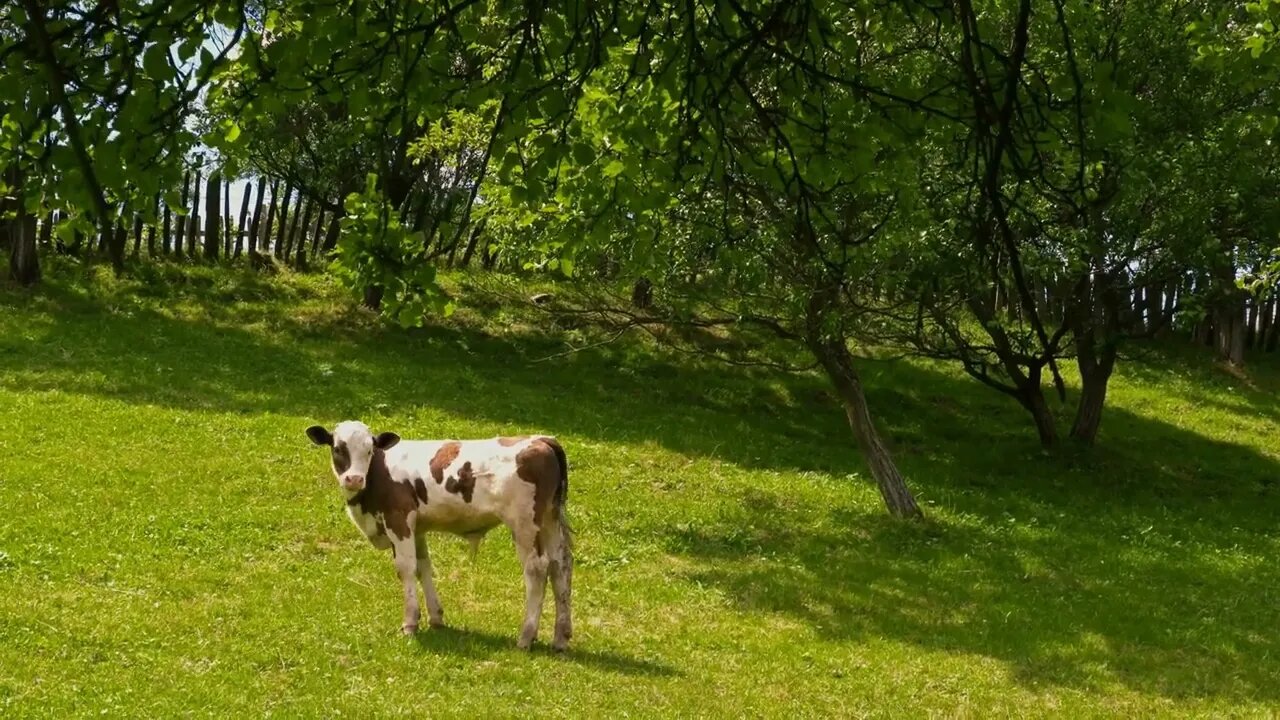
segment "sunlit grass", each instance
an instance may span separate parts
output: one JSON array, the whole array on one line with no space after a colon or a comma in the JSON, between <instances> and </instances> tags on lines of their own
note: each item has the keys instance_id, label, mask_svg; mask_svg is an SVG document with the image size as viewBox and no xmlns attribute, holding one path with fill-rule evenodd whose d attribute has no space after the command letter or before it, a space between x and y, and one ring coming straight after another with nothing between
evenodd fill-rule
<instances>
[{"instance_id":1,"label":"sunlit grass","mask_svg":"<svg viewBox=\"0 0 1280 720\"><path fill-rule=\"evenodd\" d=\"M1280 375L1274 361L1257 360L1243 379L1226 373L1191 348L1164 347L1148 366L1122 365L1096 452L1044 455L1018 407L943 366L876 362L865 366L871 404L932 521L909 527L885 519L837 408L819 378L754 373L667 356L630 341L534 363L564 349L564 336L538 334L539 319L515 308L482 301L448 321L415 332L384 328L325 278L162 267L123 282L58 266L41 292L0 294L0 713L6 716L474 716L1034 716L1269 715L1280 709L1280 601L1276 520L1280 515ZM439 538L432 549L450 630L398 637L400 595L389 559L369 547L348 522L324 458L305 441L303 427L350 417L412 437L481 437L498 433L553 432L563 439L571 459L570 514L578 534L574 649L565 657L514 650L523 593L509 538L495 532L472 564L461 541Z\"/></svg>"}]
</instances>

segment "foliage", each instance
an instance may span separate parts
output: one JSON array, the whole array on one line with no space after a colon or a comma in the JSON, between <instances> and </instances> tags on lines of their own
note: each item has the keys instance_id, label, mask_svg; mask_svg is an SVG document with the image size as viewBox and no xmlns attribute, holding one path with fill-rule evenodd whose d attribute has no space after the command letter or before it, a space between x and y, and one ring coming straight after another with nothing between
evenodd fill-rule
<instances>
[{"instance_id":1,"label":"foliage","mask_svg":"<svg viewBox=\"0 0 1280 720\"><path fill-rule=\"evenodd\" d=\"M161 4L128 0L85 7L76 2L42 3L25 0L0 10L0 164L23 168L25 181L20 191L27 210L35 215L49 209L68 210L69 224L63 232L112 226L122 204L150 217L155 195L176 193L188 150L198 141L189 124L199 96L211 79L228 68L228 54L245 28L242 2L198 2L190 0ZM224 43L205 43L214 27L227 29ZM124 255L115 247L112 255L119 268Z\"/></svg>"},{"instance_id":2,"label":"foliage","mask_svg":"<svg viewBox=\"0 0 1280 720\"><path fill-rule=\"evenodd\" d=\"M436 283L434 266L419 260L423 252L421 234L407 231L395 215L388 212L386 204L376 188L377 178L370 174L363 193L351 193L344 202L347 213L341 220L343 231L337 246L333 267L343 282L362 295L372 288L380 288L385 294L382 299L384 312L405 327L420 326L427 312L450 315L454 307L448 296Z\"/></svg>"},{"instance_id":3,"label":"foliage","mask_svg":"<svg viewBox=\"0 0 1280 720\"><path fill-rule=\"evenodd\" d=\"M1213 326L1224 352L1243 333L1245 300L1236 280L1269 276L1280 220L1277 182L1276 5L1142 2L1102 6L1077 0L846 5L815 0L706 6L617 0L600 4L305 1L160 10L144 5L82 13L65 4L33 16L7 9L0 31L7 51L50 73L85 72L71 99L49 96L32 73L8 71L42 126L15 110L7 115L11 136L48 151L76 161L38 167L34 179L78 167L65 194L90 193L50 203L28 194L32 206L96 207L72 216L82 230L175 185L179 163L196 140L189 115L231 169L273 175L346 219L336 267L345 281L398 322L418 324L424 311L453 307L433 279L439 266L467 262L479 246L486 265L613 280L644 278L657 284L658 307L645 322L750 326L790 341L796 366L847 355L855 341L951 361L1028 409L1046 446L1057 441L1057 419L1041 386L1049 381L1065 403L1063 361L1072 360L1091 390L1078 406L1072 436L1089 443L1097 433L1107 383L1124 347L1177 327ZM230 36L217 53L191 43L217 31ZM116 96L136 78L159 99ZM377 179L347 208L346 197L368 175ZM139 157L160 157L161 173L148 174Z\"/></svg>"}]
</instances>

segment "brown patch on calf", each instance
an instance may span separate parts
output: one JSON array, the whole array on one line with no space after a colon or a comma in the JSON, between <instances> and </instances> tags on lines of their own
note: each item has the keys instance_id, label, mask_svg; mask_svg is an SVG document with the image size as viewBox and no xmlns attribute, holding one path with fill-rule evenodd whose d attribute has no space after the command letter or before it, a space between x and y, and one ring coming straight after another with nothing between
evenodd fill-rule
<instances>
[{"instance_id":1,"label":"brown patch on calf","mask_svg":"<svg viewBox=\"0 0 1280 720\"><path fill-rule=\"evenodd\" d=\"M554 440L549 438L537 438L516 455L516 473L521 479L534 485L533 519L535 524L541 527L554 498L558 496L558 489L562 480L562 471Z\"/></svg>"},{"instance_id":2,"label":"brown patch on calf","mask_svg":"<svg viewBox=\"0 0 1280 720\"><path fill-rule=\"evenodd\" d=\"M475 476L470 462L468 461L459 469L456 476L450 476L445 485L446 490L452 493L460 494L467 503L471 503L475 482Z\"/></svg>"},{"instance_id":3,"label":"brown patch on calf","mask_svg":"<svg viewBox=\"0 0 1280 720\"><path fill-rule=\"evenodd\" d=\"M414 478L413 485L415 493L422 505L426 505L428 502L427 488L423 480L420 476Z\"/></svg>"},{"instance_id":4,"label":"brown patch on calf","mask_svg":"<svg viewBox=\"0 0 1280 720\"><path fill-rule=\"evenodd\" d=\"M394 481L387 467L384 452L375 449L365 481L365 487L348 500L349 505L358 507L362 513L373 515L381 513L382 519L377 525L380 534L388 530L398 539L402 540L410 536L411 532L408 520L408 514L416 510L415 489L408 484Z\"/></svg>"},{"instance_id":5,"label":"brown patch on calf","mask_svg":"<svg viewBox=\"0 0 1280 720\"><path fill-rule=\"evenodd\" d=\"M430 462L430 471L432 476L438 484L444 482L444 471L457 457L461 449L461 443L456 441L451 441L442 445Z\"/></svg>"},{"instance_id":6,"label":"brown patch on calf","mask_svg":"<svg viewBox=\"0 0 1280 720\"><path fill-rule=\"evenodd\" d=\"M496 440L500 446L509 447L519 444L529 439L530 436L524 435L526 436L504 437L500 437Z\"/></svg>"}]
</instances>

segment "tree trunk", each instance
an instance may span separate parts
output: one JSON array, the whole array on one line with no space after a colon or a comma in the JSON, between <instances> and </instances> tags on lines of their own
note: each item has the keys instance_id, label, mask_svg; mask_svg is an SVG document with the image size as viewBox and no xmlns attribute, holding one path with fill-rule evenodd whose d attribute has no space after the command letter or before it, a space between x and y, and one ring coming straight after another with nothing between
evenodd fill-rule
<instances>
[{"instance_id":1,"label":"tree trunk","mask_svg":"<svg viewBox=\"0 0 1280 720\"><path fill-rule=\"evenodd\" d=\"M1244 335L1243 344L1245 349L1251 349L1256 338L1257 306L1248 296L1244 300L1244 308L1242 334Z\"/></svg>"},{"instance_id":2,"label":"tree trunk","mask_svg":"<svg viewBox=\"0 0 1280 720\"><path fill-rule=\"evenodd\" d=\"M300 270L304 269L306 264L306 252L308 247L307 236L307 232L311 222L311 216L314 211L315 202L307 202L303 209L302 218L296 236L293 240L296 249L295 258L295 267Z\"/></svg>"},{"instance_id":3,"label":"tree trunk","mask_svg":"<svg viewBox=\"0 0 1280 720\"><path fill-rule=\"evenodd\" d=\"M284 244L288 227L289 204L292 194L292 186L287 184L283 198L280 203L280 217L278 234L274 250L274 255L278 258L283 259L284 255Z\"/></svg>"},{"instance_id":4,"label":"tree trunk","mask_svg":"<svg viewBox=\"0 0 1280 720\"><path fill-rule=\"evenodd\" d=\"M197 240L200 230L200 223L201 217L197 214L192 214L183 219L186 221L186 232L185 236L186 244L186 256L193 259L196 257L196 250Z\"/></svg>"},{"instance_id":5,"label":"tree trunk","mask_svg":"<svg viewBox=\"0 0 1280 720\"><path fill-rule=\"evenodd\" d=\"M1244 324L1245 320L1243 313L1243 307L1240 312L1233 314L1231 341L1228 351L1228 361L1238 367L1242 367L1244 363L1247 332Z\"/></svg>"},{"instance_id":6,"label":"tree trunk","mask_svg":"<svg viewBox=\"0 0 1280 720\"><path fill-rule=\"evenodd\" d=\"M219 248L222 242L221 237L219 218L221 199L221 177L219 171L213 170L207 180L205 208L203 247L204 259L208 261L216 261L219 255Z\"/></svg>"},{"instance_id":7,"label":"tree trunk","mask_svg":"<svg viewBox=\"0 0 1280 720\"><path fill-rule=\"evenodd\" d=\"M125 249L127 244L127 232L122 219L117 217L114 228L107 221L103 221L103 234L107 239L107 249L114 273L118 276L124 272Z\"/></svg>"},{"instance_id":8,"label":"tree trunk","mask_svg":"<svg viewBox=\"0 0 1280 720\"><path fill-rule=\"evenodd\" d=\"M448 256L446 260L446 268L453 268L455 265L455 260L459 246L462 243L460 241L455 241L449 249Z\"/></svg>"},{"instance_id":9,"label":"tree trunk","mask_svg":"<svg viewBox=\"0 0 1280 720\"><path fill-rule=\"evenodd\" d=\"M159 211L160 193L156 193L153 199L153 204L151 212L151 219L148 224L147 233L147 250L150 258L154 258L157 252L156 239L156 225Z\"/></svg>"},{"instance_id":10,"label":"tree trunk","mask_svg":"<svg viewBox=\"0 0 1280 720\"><path fill-rule=\"evenodd\" d=\"M1222 300L1213 313L1213 334L1215 349L1220 358L1241 367L1244 360L1244 310L1242 299L1234 296Z\"/></svg>"},{"instance_id":11,"label":"tree trunk","mask_svg":"<svg viewBox=\"0 0 1280 720\"><path fill-rule=\"evenodd\" d=\"M1269 304L1272 309L1271 329L1264 348L1265 352L1275 352L1280 344L1280 299L1279 301L1274 293ZM1280 292L1280 289L1273 289L1273 293Z\"/></svg>"},{"instance_id":12,"label":"tree trunk","mask_svg":"<svg viewBox=\"0 0 1280 720\"><path fill-rule=\"evenodd\" d=\"M428 204L433 198L433 193L429 190L425 190L418 194L418 201L413 214L411 229L414 233L422 230L425 225L428 214ZM427 236L427 240L430 241L430 236ZM433 184L428 187L435 187Z\"/></svg>"},{"instance_id":13,"label":"tree trunk","mask_svg":"<svg viewBox=\"0 0 1280 720\"><path fill-rule=\"evenodd\" d=\"M1058 437L1056 422L1051 409L1037 378L1034 382L1029 381L1019 388L1017 400L1031 415L1042 447L1049 449L1057 445Z\"/></svg>"},{"instance_id":14,"label":"tree trunk","mask_svg":"<svg viewBox=\"0 0 1280 720\"><path fill-rule=\"evenodd\" d=\"M263 225L259 251L264 254L271 254L271 239L274 222L280 200L279 189L281 183L277 180L272 183L270 194L270 200L268 200L266 221Z\"/></svg>"},{"instance_id":15,"label":"tree trunk","mask_svg":"<svg viewBox=\"0 0 1280 720\"><path fill-rule=\"evenodd\" d=\"M1214 342L1213 321L1214 316L1212 312L1206 312L1205 314L1196 325L1193 331L1193 342L1198 345L1205 346L1213 346Z\"/></svg>"},{"instance_id":16,"label":"tree trunk","mask_svg":"<svg viewBox=\"0 0 1280 720\"><path fill-rule=\"evenodd\" d=\"M311 235L311 241L309 251L309 257L314 258L317 256L322 235L324 215L324 206L317 203L317 210L315 222Z\"/></svg>"},{"instance_id":17,"label":"tree trunk","mask_svg":"<svg viewBox=\"0 0 1280 720\"><path fill-rule=\"evenodd\" d=\"M200 219L199 211L201 200L201 185L202 181L201 170L196 168L193 186L193 198L188 210L190 211L188 229L186 236L186 253L190 258L195 258L197 254Z\"/></svg>"},{"instance_id":18,"label":"tree trunk","mask_svg":"<svg viewBox=\"0 0 1280 720\"><path fill-rule=\"evenodd\" d=\"M342 216L342 212L335 212L330 220L322 247L322 250L327 253L331 251L336 247L340 234L340 221Z\"/></svg>"},{"instance_id":19,"label":"tree trunk","mask_svg":"<svg viewBox=\"0 0 1280 720\"><path fill-rule=\"evenodd\" d=\"M292 219L286 239L282 258L285 262L289 262L300 235L300 225L305 232L305 226L309 219L309 206L303 193L299 190L293 213Z\"/></svg>"},{"instance_id":20,"label":"tree trunk","mask_svg":"<svg viewBox=\"0 0 1280 720\"><path fill-rule=\"evenodd\" d=\"M224 258L231 258L232 254L232 246L235 224L233 221L234 217L231 212L231 199L232 181L228 177L223 184L223 250L222 254Z\"/></svg>"},{"instance_id":21,"label":"tree trunk","mask_svg":"<svg viewBox=\"0 0 1280 720\"><path fill-rule=\"evenodd\" d=\"M22 286L33 286L41 280L41 271L39 263L37 244L37 230L35 217L27 213L24 204L20 200L15 203L16 216L7 221L3 221L8 227L9 263L9 279ZM21 183L14 186L21 189Z\"/></svg>"},{"instance_id":22,"label":"tree trunk","mask_svg":"<svg viewBox=\"0 0 1280 720\"><path fill-rule=\"evenodd\" d=\"M486 217L476 224L472 231L460 262L461 267L468 267L476 249L480 239L483 234L488 218Z\"/></svg>"},{"instance_id":23,"label":"tree trunk","mask_svg":"<svg viewBox=\"0 0 1280 720\"><path fill-rule=\"evenodd\" d=\"M16 194L21 191L21 187L14 181L18 171L14 168L0 168L0 176L3 180L0 185L7 185L14 189L15 195L10 198L0 193L0 251L8 250L12 245L11 235L17 235L20 231L14 226L22 216L16 214L18 210L18 205L22 202L21 197ZM6 219L11 210L15 213L15 217Z\"/></svg>"},{"instance_id":24,"label":"tree trunk","mask_svg":"<svg viewBox=\"0 0 1280 720\"><path fill-rule=\"evenodd\" d=\"M646 277L641 276L634 284L631 296L631 305L638 309L648 309L652 304L653 294L651 281Z\"/></svg>"},{"instance_id":25,"label":"tree trunk","mask_svg":"<svg viewBox=\"0 0 1280 720\"><path fill-rule=\"evenodd\" d=\"M144 224L142 215L135 212L133 220L133 227L134 243L132 252L132 256L135 260L140 256L142 241Z\"/></svg>"},{"instance_id":26,"label":"tree trunk","mask_svg":"<svg viewBox=\"0 0 1280 720\"><path fill-rule=\"evenodd\" d=\"M265 192L265 178L259 178L253 217L251 221L248 236L248 250L251 258L255 258L258 252L259 235L263 219Z\"/></svg>"},{"instance_id":27,"label":"tree trunk","mask_svg":"<svg viewBox=\"0 0 1280 720\"><path fill-rule=\"evenodd\" d=\"M1272 336L1277 331L1276 318L1277 303L1276 298L1273 294L1261 306L1261 313L1259 323L1258 349L1262 351L1268 351Z\"/></svg>"},{"instance_id":28,"label":"tree trunk","mask_svg":"<svg viewBox=\"0 0 1280 720\"><path fill-rule=\"evenodd\" d=\"M810 348L819 361L833 385L846 413L847 419L887 508L891 515L902 518L921 519L923 515L875 427L868 409L864 391L852 362L852 356L841 342L830 340L810 341Z\"/></svg>"},{"instance_id":29,"label":"tree trunk","mask_svg":"<svg viewBox=\"0 0 1280 720\"><path fill-rule=\"evenodd\" d=\"M1088 445L1095 444L1105 405L1109 381L1114 369L1117 351L1111 346L1104 346L1096 358L1092 349L1078 353L1078 366L1081 377L1082 388L1074 422L1069 436L1073 439ZM1078 341L1078 347L1085 341Z\"/></svg>"},{"instance_id":30,"label":"tree trunk","mask_svg":"<svg viewBox=\"0 0 1280 720\"><path fill-rule=\"evenodd\" d=\"M1270 321L1272 310L1270 303L1270 299L1260 299L1256 301L1255 309L1256 319L1256 328L1253 346L1256 350L1264 350L1270 328Z\"/></svg>"},{"instance_id":31,"label":"tree trunk","mask_svg":"<svg viewBox=\"0 0 1280 720\"><path fill-rule=\"evenodd\" d=\"M177 224L174 246L174 254L181 259L184 253L184 246L187 224L186 220L187 216L180 214ZM185 214L189 209L191 178L191 171L189 168L184 175L183 189L181 195L181 204L180 208Z\"/></svg>"},{"instance_id":32,"label":"tree trunk","mask_svg":"<svg viewBox=\"0 0 1280 720\"><path fill-rule=\"evenodd\" d=\"M244 235L251 196L252 186L247 180L242 193L242 204L239 213L239 218L235 230L233 245L233 258L237 259L241 257L244 249Z\"/></svg>"},{"instance_id":33,"label":"tree trunk","mask_svg":"<svg viewBox=\"0 0 1280 720\"><path fill-rule=\"evenodd\" d=\"M171 225L172 215L172 210L166 201L163 214L163 224L161 241L162 251L166 256L171 254L172 248L171 240L172 238L172 229Z\"/></svg>"}]
</instances>

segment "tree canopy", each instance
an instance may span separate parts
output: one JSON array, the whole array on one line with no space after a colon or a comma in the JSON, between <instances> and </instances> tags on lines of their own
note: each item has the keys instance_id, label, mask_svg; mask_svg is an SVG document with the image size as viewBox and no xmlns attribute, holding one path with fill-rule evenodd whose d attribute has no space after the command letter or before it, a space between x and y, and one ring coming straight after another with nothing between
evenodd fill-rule
<instances>
[{"instance_id":1,"label":"tree canopy","mask_svg":"<svg viewBox=\"0 0 1280 720\"><path fill-rule=\"evenodd\" d=\"M1253 338L1263 347L1278 321L1273 291L1280 271L1280 204L1276 197L1280 5L1088 1L800 2L395 2L23 3L0 9L0 150L13 223L58 210L60 234L103 232L114 267L124 270L123 217L158 224L158 196L185 213L185 174L194 151L212 153L221 172L284 182L283 214L295 190L308 220L330 213L334 270L370 304L406 326L455 306L434 282L438 266L472 259L611 283L644 279L656 297L642 309L597 308L629 323L735 329L746 337L770 338L726 359L821 369L830 379L891 512L910 517L919 513L873 423L857 373L859 349L887 349L957 362L971 377L1023 406L1044 446L1060 442L1053 397L1068 400L1063 365L1074 363L1080 379L1070 436L1087 444L1098 438L1110 375L1130 344L1175 332L1192 333L1238 364Z\"/></svg>"}]
</instances>

